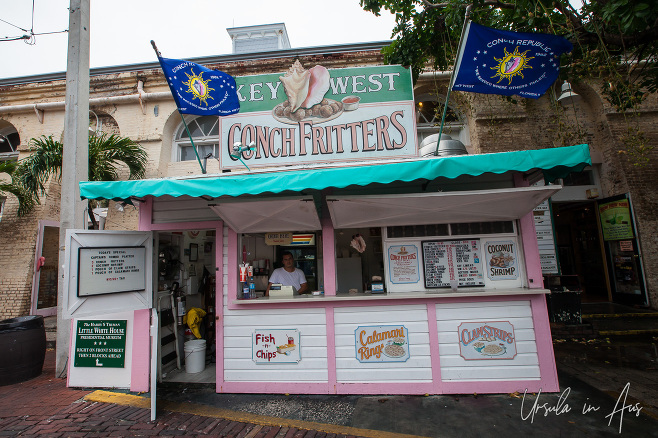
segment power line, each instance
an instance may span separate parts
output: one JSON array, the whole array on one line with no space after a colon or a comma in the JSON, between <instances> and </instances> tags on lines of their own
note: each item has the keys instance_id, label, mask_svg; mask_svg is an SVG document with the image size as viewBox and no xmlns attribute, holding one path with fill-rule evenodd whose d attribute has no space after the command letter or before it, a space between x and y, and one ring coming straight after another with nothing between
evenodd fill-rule
<instances>
[{"instance_id":1,"label":"power line","mask_svg":"<svg viewBox=\"0 0 658 438\"><path fill-rule=\"evenodd\" d=\"M31 32L26 29L22 28L7 21L2 19L0 19L0 21L5 22L3 23L9 24L9 25L17 28L25 32Z\"/></svg>"},{"instance_id":2,"label":"power line","mask_svg":"<svg viewBox=\"0 0 658 438\"><path fill-rule=\"evenodd\" d=\"M31 33L28 35L19 36L15 37L4 37L0 38L0 42L8 41L25 40L26 40L26 43L31 43L28 41L34 39L35 36L56 34L69 32L67 31L69 30L64 30L62 31L43 32L37 33Z\"/></svg>"},{"instance_id":3,"label":"power line","mask_svg":"<svg viewBox=\"0 0 658 438\"><path fill-rule=\"evenodd\" d=\"M33 0L32 10L31 25L31 30L30 30L33 35L35 34L33 32L34 28L35 3L35 0Z\"/></svg>"},{"instance_id":4,"label":"power line","mask_svg":"<svg viewBox=\"0 0 658 438\"><path fill-rule=\"evenodd\" d=\"M0 20L1 21L9 25L17 28L25 32L29 32L29 35L25 35L14 37L6 37L0 38L0 42L8 41L12 41L23 40L27 44L32 45L36 44L35 36L42 35L46 35L62 33L68 32L68 30L48 32L35 33L34 30L35 3L35 0L32 0L31 25L31 29L29 30L22 28L5 20L1 19Z\"/></svg>"},{"instance_id":5,"label":"power line","mask_svg":"<svg viewBox=\"0 0 658 438\"><path fill-rule=\"evenodd\" d=\"M4 22L2 23L7 23L7 24L23 31L24 32L30 32L30 31L14 24L0 18L0 21Z\"/></svg>"}]
</instances>

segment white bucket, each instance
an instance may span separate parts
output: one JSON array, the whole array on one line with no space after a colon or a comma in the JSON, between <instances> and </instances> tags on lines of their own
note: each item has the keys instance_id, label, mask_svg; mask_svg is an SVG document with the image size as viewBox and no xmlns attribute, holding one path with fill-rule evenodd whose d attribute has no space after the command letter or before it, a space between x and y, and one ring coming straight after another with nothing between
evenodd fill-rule
<instances>
[{"instance_id":1,"label":"white bucket","mask_svg":"<svg viewBox=\"0 0 658 438\"><path fill-rule=\"evenodd\" d=\"M186 373L199 373L205 369L205 361L206 339L194 339L196 340L191 340L184 343L185 361L185 367Z\"/></svg>"}]
</instances>

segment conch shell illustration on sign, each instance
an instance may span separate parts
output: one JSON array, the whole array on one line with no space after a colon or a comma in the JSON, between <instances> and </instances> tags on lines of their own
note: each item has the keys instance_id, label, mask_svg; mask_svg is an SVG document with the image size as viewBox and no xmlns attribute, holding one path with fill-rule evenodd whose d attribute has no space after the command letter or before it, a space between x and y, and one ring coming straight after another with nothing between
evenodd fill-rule
<instances>
[{"instance_id":1,"label":"conch shell illustration on sign","mask_svg":"<svg viewBox=\"0 0 658 438\"><path fill-rule=\"evenodd\" d=\"M325 67L318 65L307 70L297 60L280 79L288 99L274 108L273 113L274 118L283 123L294 124L302 120L313 120L316 124L334 119L344 112L343 104L335 100L324 98L330 86L330 73Z\"/></svg>"}]
</instances>

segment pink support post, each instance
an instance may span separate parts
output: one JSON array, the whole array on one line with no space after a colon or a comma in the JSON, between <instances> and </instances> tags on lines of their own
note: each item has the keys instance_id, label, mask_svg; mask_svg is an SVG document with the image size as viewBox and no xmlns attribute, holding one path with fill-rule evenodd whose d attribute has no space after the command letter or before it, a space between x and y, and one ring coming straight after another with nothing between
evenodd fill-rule
<instances>
[{"instance_id":1,"label":"pink support post","mask_svg":"<svg viewBox=\"0 0 658 438\"><path fill-rule=\"evenodd\" d=\"M145 202L140 204L139 209L139 220L138 227L139 231L150 231L152 223L152 216L153 198L149 196L150 197L146 197Z\"/></svg>"},{"instance_id":2,"label":"pink support post","mask_svg":"<svg viewBox=\"0 0 658 438\"><path fill-rule=\"evenodd\" d=\"M442 392L441 384L442 380L441 375L441 367L439 343L437 320L436 303L432 302L427 302L428 328L429 336L430 352L432 368L432 378L433 382L432 389L432 394L441 394Z\"/></svg>"},{"instance_id":3,"label":"pink support post","mask_svg":"<svg viewBox=\"0 0 658 438\"><path fill-rule=\"evenodd\" d=\"M323 262L323 273L324 277L323 282L324 286L325 296L336 296L336 276L335 235L333 225L327 211L327 214L323 214L322 223Z\"/></svg>"},{"instance_id":4,"label":"pink support post","mask_svg":"<svg viewBox=\"0 0 658 438\"><path fill-rule=\"evenodd\" d=\"M335 393L337 385L337 374L336 353L335 330L335 322L334 307L328 306L326 309L326 326L327 348L328 382L329 392Z\"/></svg>"},{"instance_id":5,"label":"pink support post","mask_svg":"<svg viewBox=\"0 0 658 438\"><path fill-rule=\"evenodd\" d=\"M542 387L542 391L547 392L559 392L559 385L552 341L552 337L545 297L542 295L536 295L531 298L531 304L533 323L537 348Z\"/></svg>"},{"instance_id":6,"label":"pink support post","mask_svg":"<svg viewBox=\"0 0 658 438\"><path fill-rule=\"evenodd\" d=\"M134 392L145 392L149 391L150 357L150 309L134 310L133 329L133 341L132 356L131 377L130 390Z\"/></svg>"}]
</instances>

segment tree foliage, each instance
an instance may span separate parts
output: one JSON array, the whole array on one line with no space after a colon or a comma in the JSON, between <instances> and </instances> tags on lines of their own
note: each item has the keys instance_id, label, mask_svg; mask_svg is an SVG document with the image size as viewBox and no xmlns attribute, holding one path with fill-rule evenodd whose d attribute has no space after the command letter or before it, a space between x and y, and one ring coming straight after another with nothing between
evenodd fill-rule
<instances>
[{"instance_id":1,"label":"tree foliage","mask_svg":"<svg viewBox=\"0 0 658 438\"><path fill-rule=\"evenodd\" d=\"M603 78L606 98L620 111L636 107L648 93L658 92L658 70L656 66L658 50L658 2L654 0L582 0L582 8L575 8L569 0L448 0L442 3L425 0L360 0L361 6L366 10L378 15L385 9L396 15L396 24L392 34L394 42L384 49L385 61L391 64L401 64L412 68L415 77L428 65L440 70L448 70L454 62L467 5L472 4L471 20L493 28L523 32L537 32L562 35L573 43L574 50L570 57L564 54L562 74L573 81L584 78Z\"/></svg>"},{"instance_id":2,"label":"tree foliage","mask_svg":"<svg viewBox=\"0 0 658 438\"><path fill-rule=\"evenodd\" d=\"M113 181L119 178L120 167L124 165L128 167L130 180L143 178L146 169L147 159L147 153L141 146L130 139L113 134L102 133L98 135L91 134L89 138L89 162L88 181ZM16 182L32 199L32 207L40 202L40 196L45 195L47 182L52 177L61 182L63 144L49 136L43 136L30 140L32 154L21 160L15 172Z\"/></svg>"},{"instance_id":3,"label":"tree foliage","mask_svg":"<svg viewBox=\"0 0 658 438\"><path fill-rule=\"evenodd\" d=\"M0 161L0 174L7 174L12 179L9 181L0 181L0 195L4 196L10 194L16 197L19 203L19 207L18 211L19 215L27 214L34 206L34 202L32 196L24 190L24 188L14 180L14 174L18 164L14 161Z\"/></svg>"}]
</instances>

